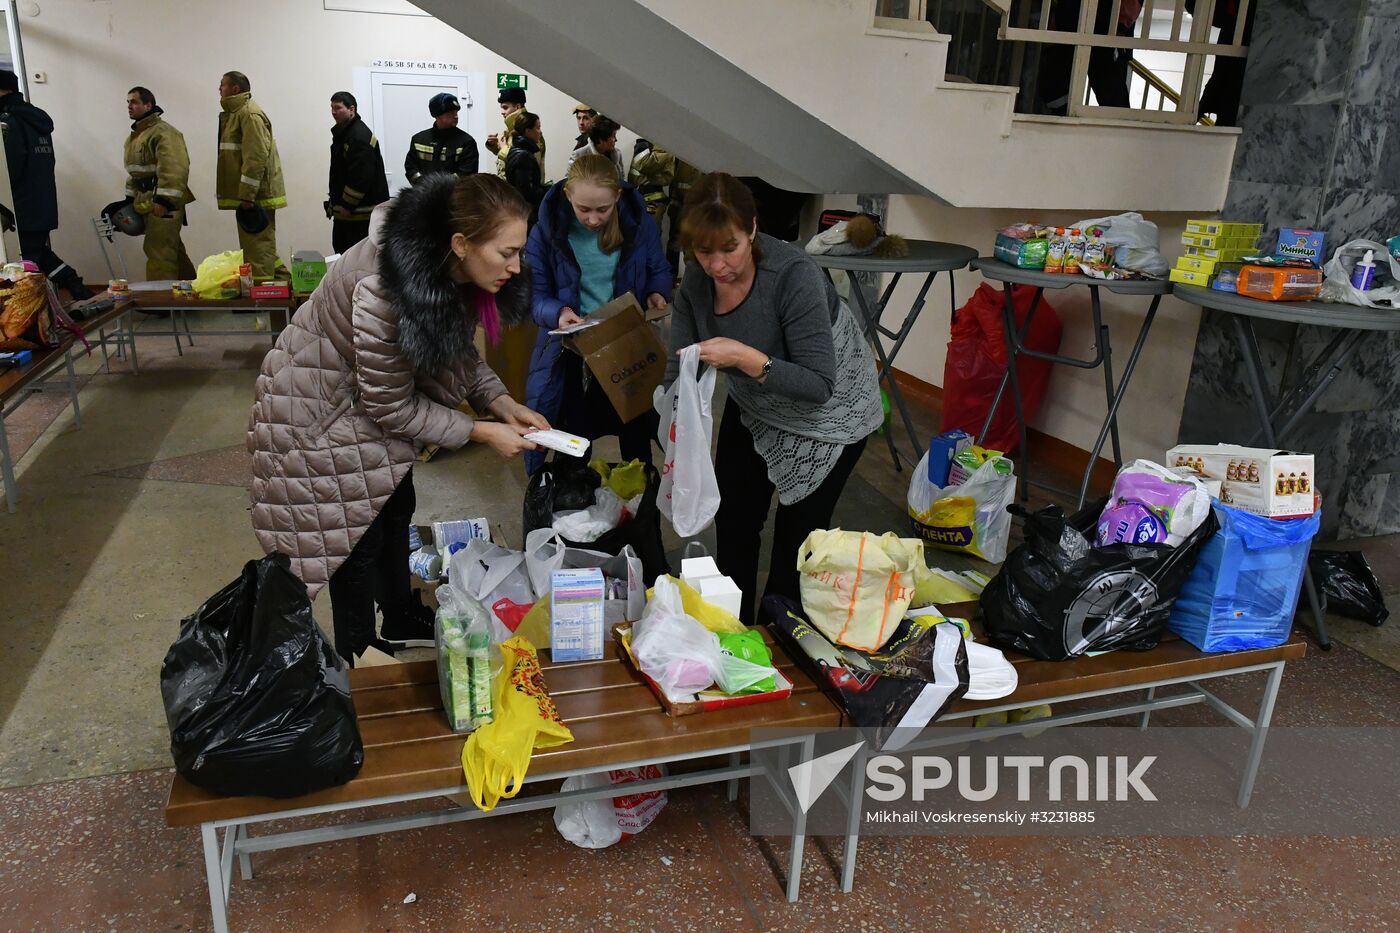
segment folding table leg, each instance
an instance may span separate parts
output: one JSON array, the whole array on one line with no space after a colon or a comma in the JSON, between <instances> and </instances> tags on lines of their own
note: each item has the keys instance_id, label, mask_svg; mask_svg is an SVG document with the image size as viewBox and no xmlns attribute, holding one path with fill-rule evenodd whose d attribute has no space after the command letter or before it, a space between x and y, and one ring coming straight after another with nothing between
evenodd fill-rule
<instances>
[{"instance_id":1,"label":"folding table leg","mask_svg":"<svg viewBox=\"0 0 1400 933\"><path fill-rule=\"evenodd\" d=\"M799 897L805 838L806 812L794 798L794 815L790 858L787 887L787 900L791 903L797 901ZM815 742L815 736L807 735L801 743L800 764L812 761ZM786 771L781 777L786 779Z\"/></svg>"},{"instance_id":2,"label":"folding table leg","mask_svg":"<svg viewBox=\"0 0 1400 933\"><path fill-rule=\"evenodd\" d=\"M8 512L13 513L17 511L18 494L13 462L8 443L8 439L3 420L3 413L0 411L0 475L3 479L4 490Z\"/></svg>"},{"instance_id":3,"label":"folding table leg","mask_svg":"<svg viewBox=\"0 0 1400 933\"><path fill-rule=\"evenodd\" d=\"M76 428L82 428L82 422L78 394L78 386L72 353L71 349L65 352L65 361L68 380L68 386L71 404L73 409Z\"/></svg>"},{"instance_id":4,"label":"folding table leg","mask_svg":"<svg viewBox=\"0 0 1400 933\"><path fill-rule=\"evenodd\" d=\"M227 903L216 828L212 823L203 823L201 827L204 859L210 899L213 930L217 933L228 933L227 910Z\"/></svg>"},{"instance_id":5,"label":"folding table leg","mask_svg":"<svg viewBox=\"0 0 1400 933\"><path fill-rule=\"evenodd\" d=\"M1269 671L1258 714L1254 722L1253 734L1249 751L1237 798L1237 806L1242 809L1248 807L1258 770L1262 757L1263 749L1285 664L1280 662Z\"/></svg>"},{"instance_id":6,"label":"folding table leg","mask_svg":"<svg viewBox=\"0 0 1400 933\"><path fill-rule=\"evenodd\" d=\"M1028 501L1031 482L1031 474L1028 449L1028 434L1017 368L1018 342L1015 335L1014 296L1012 283L1006 281L1003 285L1004 295L1003 326L1007 352L1008 368L1007 373L1017 422L1021 463L1022 502Z\"/></svg>"},{"instance_id":7,"label":"folding table leg","mask_svg":"<svg viewBox=\"0 0 1400 933\"><path fill-rule=\"evenodd\" d=\"M1109 337L1107 326L1100 326L1101 340L1099 349L1102 357L1108 389L1108 410L1107 415L1089 455L1089 461L1080 485L1078 507L1083 508L1094 469L1110 430L1113 438L1115 463L1121 467L1122 459L1118 433L1117 414L1139 360L1161 300L1161 295L1153 297L1125 367L1122 379L1115 388L1111 373ZM1091 288L1093 299L1097 306L1099 292L1097 288Z\"/></svg>"},{"instance_id":8,"label":"folding table leg","mask_svg":"<svg viewBox=\"0 0 1400 933\"><path fill-rule=\"evenodd\" d=\"M1265 386L1265 374L1252 321L1245 316L1231 314L1231 320L1245 364L1245 371L1260 430L1268 446L1277 448L1279 439L1271 419L1271 398ZM1314 617L1314 631L1320 646L1325 650L1330 650L1331 645L1311 568L1305 565L1304 585ZM1314 390L1288 424L1289 429L1310 408L1320 394L1320 390ZM1359 341L1343 351L1339 363L1354 353Z\"/></svg>"}]
</instances>

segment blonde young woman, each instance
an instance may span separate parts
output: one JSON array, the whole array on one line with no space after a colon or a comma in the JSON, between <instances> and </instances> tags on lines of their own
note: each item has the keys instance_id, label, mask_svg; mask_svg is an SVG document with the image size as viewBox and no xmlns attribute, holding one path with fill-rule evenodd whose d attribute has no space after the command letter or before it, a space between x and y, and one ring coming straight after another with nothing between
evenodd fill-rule
<instances>
[{"instance_id":1,"label":"blonde young woman","mask_svg":"<svg viewBox=\"0 0 1400 933\"><path fill-rule=\"evenodd\" d=\"M612 160L592 153L575 159L565 180L552 186L544 197L526 248L527 262L533 281L532 314L541 330L532 359L527 386L527 405L562 429L586 437L619 436L623 460L651 460L651 442L657 431L657 417L654 411L623 424L596 380L585 378L586 369L577 354L562 352L561 339L550 335L549 330L582 322L590 312L629 291L649 308L666 307L672 291L672 277L654 221L647 215L642 197L633 185L620 182ZM526 454L526 469L533 473L544 460L542 451Z\"/></svg>"}]
</instances>

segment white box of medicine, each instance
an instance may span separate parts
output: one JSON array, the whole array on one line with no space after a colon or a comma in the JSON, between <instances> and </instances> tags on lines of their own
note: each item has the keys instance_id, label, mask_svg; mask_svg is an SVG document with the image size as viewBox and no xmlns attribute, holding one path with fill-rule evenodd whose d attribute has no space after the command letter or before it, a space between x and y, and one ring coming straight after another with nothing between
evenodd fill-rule
<instances>
[{"instance_id":1,"label":"white box of medicine","mask_svg":"<svg viewBox=\"0 0 1400 933\"><path fill-rule=\"evenodd\" d=\"M699 581L709 577L717 577L721 575L713 557L705 556L693 558L682 558L681 579L688 584L698 589Z\"/></svg>"},{"instance_id":2,"label":"white box of medicine","mask_svg":"<svg viewBox=\"0 0 1400 933\"><path fill-rule=\"evenodd\" d=\"M723 609L736 617L741 613L742 591L729 576L717 576L705 578L700 582L699 591L701 598L710 603Z\"/></svg>"},{"instance_id":3,"label":"white box of medicine","mask_svg":"<svg viewBox=\"0 0 1400 933\"><path fill-rule=\"evenodd\" d=\"M1276 519L1310 517L1315 509L1316 470L1314 455L1222 444L1218 445L1179 445L1167 451L1165 465L1174 468L1189 468L1209 485L1219 483L1218 499L1223 503L1250 513Z\"/></svg>"},{"instance_id":4,"label":"white box of medicine","mask_svg":"<svg viewBox=\"0 0 1400 933\"><path fill-rule=\"evenodd\" d=\"M556 662L598 660L603 658L605 586L602 571L598 568L555 570L551 572L550 613L550 648L552 660Z\"/></svg>"}]
</instances>

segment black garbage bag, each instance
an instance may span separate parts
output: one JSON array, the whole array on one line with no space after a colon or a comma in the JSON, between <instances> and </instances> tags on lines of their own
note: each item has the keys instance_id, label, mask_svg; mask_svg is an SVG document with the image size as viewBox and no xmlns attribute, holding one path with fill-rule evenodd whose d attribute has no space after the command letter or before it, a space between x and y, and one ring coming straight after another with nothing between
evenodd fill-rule
<instances>
[{"instance_id":1,"label":"black garbage bag","mask_svg":"<svg viewBox=\"0 0 1400 933\"><path fill-rule=\"evenodd\" d=\"M647 485L636 514L615 529L590 542L577 542L562 538L566 546L616 555L630 545L642 563L646 580L653 580L658 576L670 573L661 534L661 519L657 501L661 475L650 463L646 467ZM571 475L579 469L571 464L554 462L543 465L530 479L524 496L523 527L525 536L535 529L553 526L555 513L573 508L586 508L594 503L593 491L589 490L586 504L565 506L560 503L558 493L564 481L561 477L570 477L568 488L579 489L584 485ZM601 485L599 474L585 463L584 470L595 478L594 489Z\"/></svg>"},{"instance_id":2,"label":"black garbage bag","mask_svg":"<svg viewBox=\"0 0 1400 933\"><path fill-rule=\"evenodd\" d=\"M1096 524L1107 499L1101 499L1067 520L1061 507L1051 506L1032 513L1013 505L1010 510L1025 517L1024 543L1010 553L1000 572L987 586L980 599L985 632L992 642L1042 660L1065 660L1088 652L1122 648L1146 650L1156 646L1168 624L1169 611L1206 543L1219 527L1214 513L1181 545L1121 543L1099 548L1092 545Z\"/></svg>"},{"instance_id":3,"label":"black garbage bag","mask_svg":"<svg viewBox=\"0 0 1400 933\"><path fill-rule=\"evenodd\" d=\"M1325 596L1327 609L1345 617L1359 620L1377 626L1383 624L1389 614L1379 582L1362 553L1317 550L1310 551L1308 563L1315 581Z\"/></svg>"},{"instance_id":4,"label":"black garbage bag","mask_svg":"<svg viewBox=\"0 0 1400 933\"><path fill-rule=\"evenodd\" d=\"M241 577L223 588L181 623L180 634L167 653L161 669L161 687L171 738L171 750L177 772L191 783L222 794L291 797L346 782L360 770L364 756L345 667L314 620L304 584L290 570L287 556L276 554L245 564Z\"/></svg>"}]
</instances>

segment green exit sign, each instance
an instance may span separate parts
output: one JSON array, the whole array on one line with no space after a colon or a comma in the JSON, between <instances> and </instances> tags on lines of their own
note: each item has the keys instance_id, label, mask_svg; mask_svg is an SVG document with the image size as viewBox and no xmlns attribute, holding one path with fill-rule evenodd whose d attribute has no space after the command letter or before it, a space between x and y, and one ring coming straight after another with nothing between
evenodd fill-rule
<instances>
[{"instance_id":1,"label":"green exit sign","mask_svg":"<svg viewBox=\"0 0 1400 933\"><path fill-rule=\"evenodd\" d=\"M528 76L520 74L497 73L497 88L502 89L511 88L528 89Z\"/></svg>"}]
</instances>

